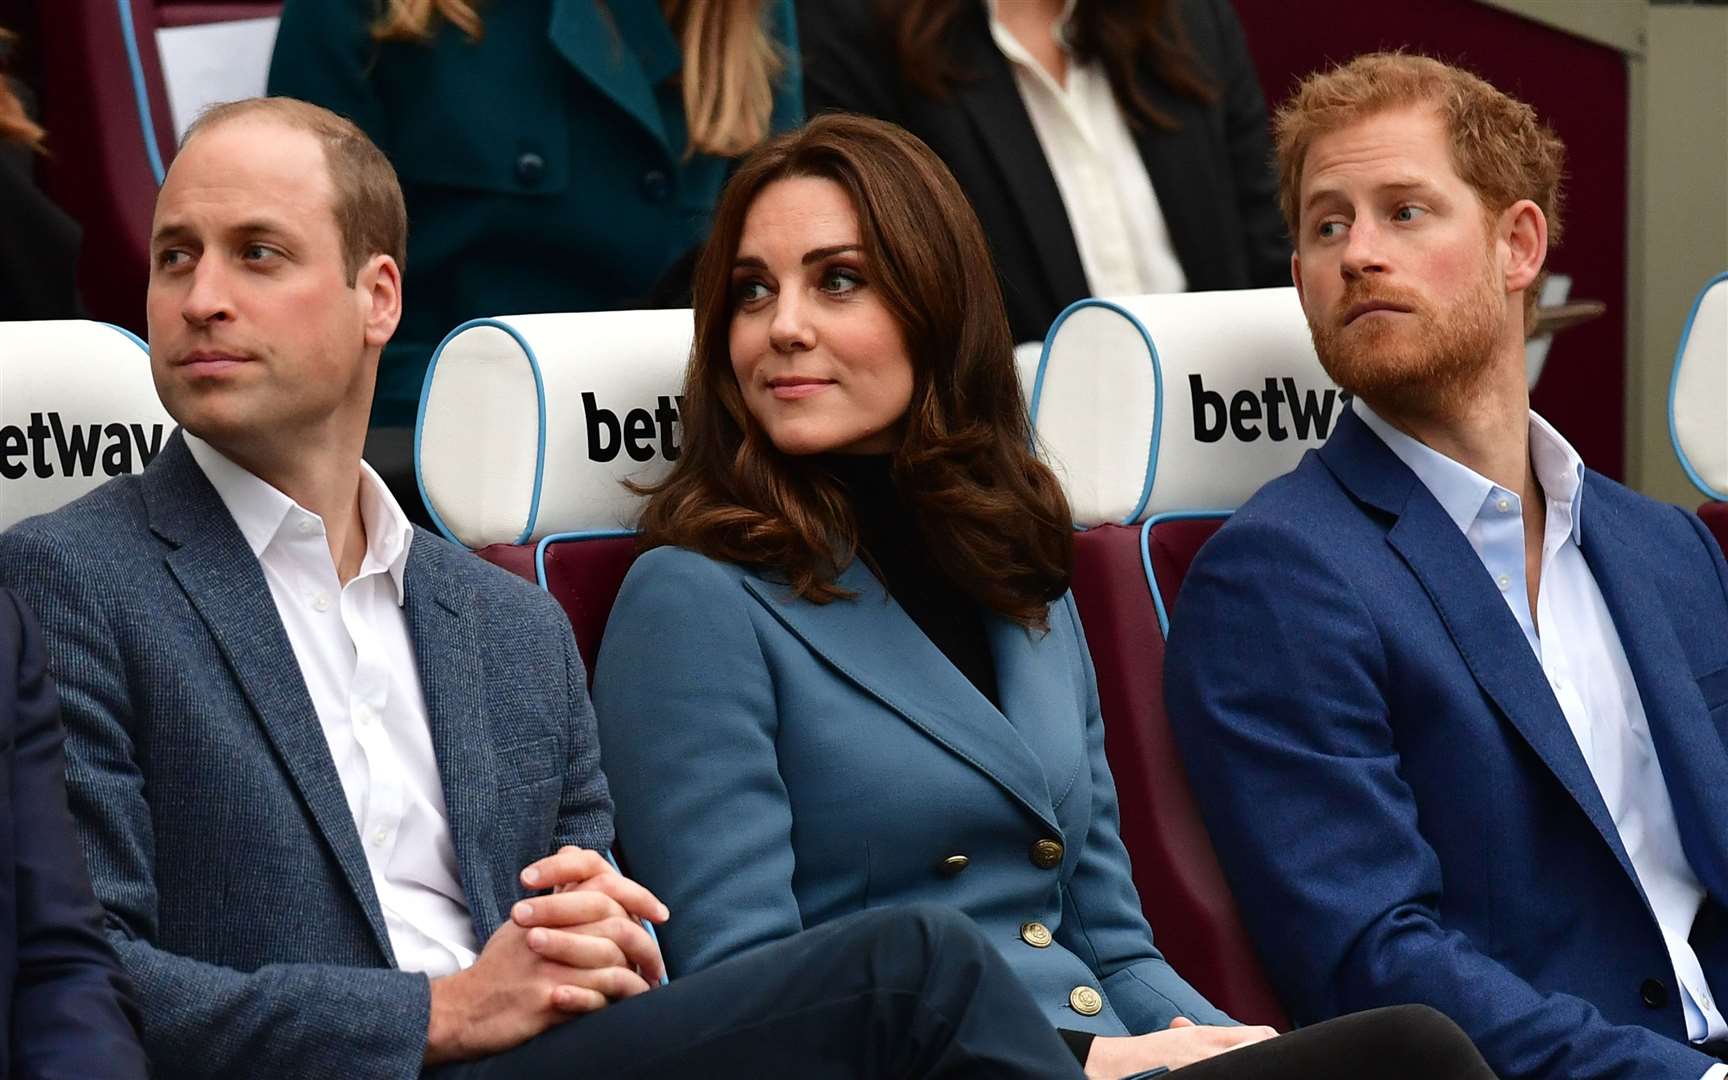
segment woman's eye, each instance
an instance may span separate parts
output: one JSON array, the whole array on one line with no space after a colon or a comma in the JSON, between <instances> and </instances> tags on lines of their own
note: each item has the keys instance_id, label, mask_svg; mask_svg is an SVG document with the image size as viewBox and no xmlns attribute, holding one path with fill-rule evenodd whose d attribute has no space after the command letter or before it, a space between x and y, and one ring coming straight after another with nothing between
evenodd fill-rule
<instances>
[{"instance_id":1,"label":"woman's eye","mask_svg":"<svg viewBox=\"0 0 1728 1080\"><path fill-rule=\"evenodd\" d=\"M821 282L821 287L824 291L835 294L843 294L859 288L863 283L853 271L842 269L832 269L824 273Z\"/></svg>"},{"instance_id":2,"label":"woman's eye","mask_svg":"<svg viewBox=\"0 0 1728 1080\"><path fill-rule=\"evenodd\" d=\"M751 304L768 296L768 290L764 283L756 280L749 280L735 286L734 295L735 302L739 304Z\"/></svg>"}]
</instances>

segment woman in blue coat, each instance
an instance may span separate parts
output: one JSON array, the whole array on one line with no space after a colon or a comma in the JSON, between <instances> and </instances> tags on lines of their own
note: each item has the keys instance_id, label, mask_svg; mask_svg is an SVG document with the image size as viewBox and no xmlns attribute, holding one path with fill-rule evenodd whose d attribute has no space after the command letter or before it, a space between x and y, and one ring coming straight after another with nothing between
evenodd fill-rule
<instances>
[{"instance_id":1,"label":"woman in blue coat","mask_svg":"<svg viewBox=\"0 0 1728 1080\"><path fill-rule=\"evenodd\" d=\"M674 913L659 933L670 969L683 974L858 910L924 900L966 911L998 946L1094 1076L1119 1076L1153 1066L1178 1067L1272 1035L1269 1029L1236 1027L1173 970L1151 941L1121 840L1093 670L1068 588L1073 552L1069 510L1056 479L1033 455L1000 294L981 229L950 173L920 140L881 121L831 114L748 157L724 193L695 279L696 337L683 401L684 445L672 475L652 493L640 523L645 547L613 608L596 670L594 698L624 859ZM1405 1060L1365 1055L1379 1076L1431 1075ZM1227 1056L1246 1065L1273 1053L1269 1042ZM1442 1076L1486 1076L1440 1054Z\"/></svg>"}]
</instances>

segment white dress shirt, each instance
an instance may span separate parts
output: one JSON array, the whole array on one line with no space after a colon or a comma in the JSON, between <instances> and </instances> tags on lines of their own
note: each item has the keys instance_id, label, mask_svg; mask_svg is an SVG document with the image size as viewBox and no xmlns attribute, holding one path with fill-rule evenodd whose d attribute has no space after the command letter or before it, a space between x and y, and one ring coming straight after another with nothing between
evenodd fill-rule
<instances>
[{"instance_id":1,"label":"white dress shirt","mask_svg":"<svg viewBox=\"0 0 1728 1080\"><path fill-rule=\"evenodd\" d=\"M1010 62L1019 91L1061 195L1088 285L1094 296L1121 296L1184 291L1188 285L1143 159L1102 66L1095 60L1082 64L1069 55L1065 85L1058 83L999 20L999 0L986 0L993 40ZM1068 0L1052 34L1066 52L1066 30L1077 0Z\"/></svg>"},{"instance_id":2,"label":"white dress shirt","mask_svg":"<svg viewBox=\"0 0 1728 1080\"><path fill-rule=\"evenodd\" d=\"M339 581L322 519L188 432L186 446L221 498L259 562L326 739L362 845L399 969L439 976L459 971L474 962L479 944L460 880L417 664L402 604L412 526L375 472L363 463L359 496L368 545L360 571L345 587Z\"/></svg>"},{"instance_id":3,"label":"white dress shirt","mask_svg":"<svg viewBox=\"0 0 1728 1080\"><path fill-rule=\"evenodd\" d=\"M1576 451L1539 414L1529 413L1530 460L1547 505L1535 619L1528 598L1521 497L1390 425L1358 398L1353 404L1358 415L1419 478L1466 537L1502 595L1536 655L1613 821L1659 926L1679 985L1689 1038L1696 1044L1728 1036L1728 1026L1688 938L1705 893L1683 852L1672 802L1649 731L1646 713L1619 634L1580 546L1584 466ZM1728 1064L1708 1069L1707 1080L1728 1079Z\"/></svg>"}]
</instances>

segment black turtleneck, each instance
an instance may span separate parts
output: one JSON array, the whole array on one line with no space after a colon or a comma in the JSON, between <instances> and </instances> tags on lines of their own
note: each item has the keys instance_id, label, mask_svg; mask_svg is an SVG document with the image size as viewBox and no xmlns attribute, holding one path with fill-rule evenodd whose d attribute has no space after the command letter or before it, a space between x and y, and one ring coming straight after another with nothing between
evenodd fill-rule
<instances>
[{"instance_id":1,"label":"black turtleneck","mask_svg":"<svg viewBox=\"0 0 1728 1080\"><path fill-rule=\"evenodd\" d=\"M912 509L905 502L894 484L888 455L833 455L823 455L815 462L838 481L848 496L858 525L860 551L874 567L888 592L939 650L994 704L998 704L996 673L980 605L966 593L937 565L922 537Z\"/></svg>"}]
</instances>

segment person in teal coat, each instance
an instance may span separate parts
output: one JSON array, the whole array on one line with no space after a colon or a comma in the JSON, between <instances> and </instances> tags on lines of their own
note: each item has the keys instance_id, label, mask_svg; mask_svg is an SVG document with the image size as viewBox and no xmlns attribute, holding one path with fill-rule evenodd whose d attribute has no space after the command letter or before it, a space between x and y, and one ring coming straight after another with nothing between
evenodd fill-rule
<instances>
[{"instance_id":1,"label":"person in teal coat","mask_svg":"<svg viewBox=\"0 0 1728 1080\"><path fill-rule=\"evenodd\" d=\"M385 427L412 426L428 361L445 334L467 319L489 315L647 307L656 287L706 235L715 200L738 152L802 121L802 92L791 0L668 0L602 4L592 0L514 0L472 5L464 0L286 0L269 76L268 92L318 103L355 121L388 154L402 181L410 222L405 288L412 301L380 367L372 423ZM698 102L698 123L689 123L688 99ZM695 68L702 86L685 86Z\"/></svg>"}]
</instances>

